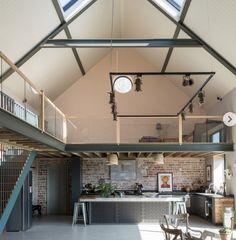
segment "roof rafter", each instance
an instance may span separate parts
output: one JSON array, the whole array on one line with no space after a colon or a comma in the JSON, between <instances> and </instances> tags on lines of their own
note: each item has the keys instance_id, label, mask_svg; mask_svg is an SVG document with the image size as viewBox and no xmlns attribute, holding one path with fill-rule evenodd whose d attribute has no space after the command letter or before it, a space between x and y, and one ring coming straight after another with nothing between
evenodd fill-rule
<instances>
[{"instance_id":1,"label":"roof rafter","mask_svg":"<svg viewBox=\"0 0 236 240\"><path fill-rule=\"evenodd\" d=\"M93 0L90 2L83 8L67 21L67 22L65 21L58 26L49 34L42 40L37 44L30 50L21 58L14 64L19 68L20 67L32 57L40 50L42 45L49 39L51 39L53 38L62 31L68 26L75 20L91 6L96 2L97 2L97 0ZM1 81L3 81L9 77L10 75L14 73L14 70L10 68L10 69L3 73L2 78L1 76Z\"/></svg>"},{"instance_id":2,"label":"roof rafter","mask_svg":"<svg viewBox=\"0 0 236 240\"><path fill-rule=\"evenodd\" d=\"M85 71L80 58L78 53L76 49L77 48L72 48L72 51L76 61L77 61L77 63L82 74L83 75L85 75ZM64 21L64 17L61 11L61 9L59 5L58 0L52 0L54 7L61 22L62 24ZM67 25L64 29L66 35L68 39L72 39L72 36L68 27Z\"/></svg>"},{"instance_id":3,"label":"roof rafter","mask_svg":"<svg viewBox=\"0 0 236 240\"><path fill-rule=\"evenodd\" d=\"M234 66L226 59L219 53L213 48L205 41L201 38L182 22L178 22L172 17L163 9L157 4L152 1L154 0L146 0L161 12L171 21L175 24L180 27L181 31L182 30L192 38L198 41L202 44L204 49L216 59L230 71L235 75L236 75L236 67Z\"/></svg>"},{"instance_id":4,"label":"roof rafter","mask_svg":"<svg viewBox=\"0 0 236 240\"><path fill-rule=\"evenodd\" d=\"M183 22L184 22L184 20L186 16L191 3L191 0L186 0L184 4L184 6L180 16L180 20L178 21ZM165 72L167 68L169 62L174 48L172 47L170 47L166 56L161 72ZM179 35L181 28L180 30L180 26L176 26L175 33L174 31L173 39L177 39Z\"/></svg>"}]
</instances>

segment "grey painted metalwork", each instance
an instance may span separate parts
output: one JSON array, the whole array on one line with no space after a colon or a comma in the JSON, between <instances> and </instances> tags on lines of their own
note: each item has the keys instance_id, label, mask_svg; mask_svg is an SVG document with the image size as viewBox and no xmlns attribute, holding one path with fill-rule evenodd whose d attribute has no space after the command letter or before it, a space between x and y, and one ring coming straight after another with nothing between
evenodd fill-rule
<instances>
[{"instance_id":1,"label":"grey painted metalwork","mask_svg":"<svg viewBox=\"0 0 236 240\"><path fill-rule=\"evenodd\" d=\"M76 49L77 48L72 48L72 51L79 67L82 74L85 75L85 71L80 58L78 53ZM62 24L64 21L64 17L61 11L61 9L59 5L58 0L53 0L53 3L58 16ZM72 36L68 27L67 25L64 30L66 35L68 39L72 39Z\"/></svg>"},{"instance_id":2,"label":"grey painted metalwork","mask_svg":"<svg viewBox=\"0 0 236 240\"><path fill-rule=\"evenodd\" d=\"M60 151L64 151L65 145L64 143L52 137L46 133L42 133L41 130L23 121L17 117L6 111L0 108L0 126L3 127L10 129L15 132L23 135L37 141L54 148Z\"/></svg>"},{"instance_id":3,"label":"grey painted metalwork","mask_svg":"<svg viewBox=\"0 0 236 240\"><path fill-rule=\"evenodd\" d=\"M180 16L180 20L178 21L183 22L184 22L184 20L187 14L189 7L191 3L191 0L186 0L184 4L184 6ZM166 57L161 71L164 72L165 72L169 62L174 48L172 47L169 48L169 49ZM173 36L173 39L177 39L179 35L180 31L180 26L176 26L176 28L175 32Z\"/></svg>"},{"instance_id":4,"label":"grey painted metalwork","mask_svg":"<svg viewBox=\"0 0 236 240\"><path fill-rule=\"evenodd\" d=\"M46 48L109 48L113 47L120 48L154 48L179 47L202 47L202 45L197 41L193 39L113 39L111 44L111 39L49 39L49 40L41 45L41 47Z\"/></svg>"},{"instance_id":5,"label":"grey painted metalwork","mask_svg":"<svg viewBox=\"0 0 236 240\"><path fill-rule=\"evenodd\" d=\"M3 213L0 220L0 235L4 229L6 223L8 219L16 201L21 189L28 174L31 166L36 156L36 152L34 151L32 152L31 152L27 159L22 172L17 181L15 187L7 204L6 208Z\"/></svg>"},{"instance_id":6,"label":"grey painted metalwork","mask_svg":"<svg viewBox=\"0 0 236 240\"><path fill-rule=\"evenodd\" d=\"M42 40L37 44L28 52L20 59L14 64L19 68L20 67L32 57L40 50L42 45L49 39L51 39L53 38L62 31L68 26L83 13L98 0L92 0L91 2L78 12L66 22L66 20L57 27L49 34ZM12 74L14 73L14 70L10 68L10 69L5 72L2 76L1 80L3 81L7 78Z\"/></svg>"},{"instance_id":7,"label":"grey painted metalwork","mask_svg":"<svg viewBox=\"0 0 236 240\"><path fill-rule=\"evenodd\" d=\"M203 45L204 49L209 53L223 65L230 71L235 75L236 75L236 67L234 66L226 59L213 48L205 41L202 39L182 22L178 22L173 18L163 9L157 4L151 0L146 0L150 3L157 9L161 12L170 20L178 26L179 26L181 30L182 30L191 37L191 38L196 40Z\"/></svg>"},{"instance_id":8,"label":"grey painted metalwork","mask_svg":"<svg viewBox=\"0 0 236 240\"><path fill-rule=\"evenodd\" d=\"M137 144L67 144L65 150L71 152L198 152L207 151L212 152L214 151L219 152L230 151L234 151L234 144L232 143L224 143L220 144L208 143L201 143L187 144L183 143L182 145L178 144L164 144L160 143L160 144L156 143L152 144L153 143L141 144L143 143L139 143Z\"/></svg>"}]
</instances>

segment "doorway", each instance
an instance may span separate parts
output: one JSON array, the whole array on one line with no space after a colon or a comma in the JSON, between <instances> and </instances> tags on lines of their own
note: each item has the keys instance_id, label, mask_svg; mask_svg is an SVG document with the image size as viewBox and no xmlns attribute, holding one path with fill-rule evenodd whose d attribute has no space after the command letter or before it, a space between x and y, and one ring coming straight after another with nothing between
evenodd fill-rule
<instances>
[{"instance_id":1,"label":"doorway","mask_svg":"<svg viewBox=\"0 0 236 240\"><path fill-rule=\"evenodd\" d=\"M63 164L54 164L56 165L52 165L48 166L47 173L47 214L52 215L66 215L67 213L67 202L68 196L67 192L68 180L68 169L67 165Z\"/></svg>"}]
</instances>

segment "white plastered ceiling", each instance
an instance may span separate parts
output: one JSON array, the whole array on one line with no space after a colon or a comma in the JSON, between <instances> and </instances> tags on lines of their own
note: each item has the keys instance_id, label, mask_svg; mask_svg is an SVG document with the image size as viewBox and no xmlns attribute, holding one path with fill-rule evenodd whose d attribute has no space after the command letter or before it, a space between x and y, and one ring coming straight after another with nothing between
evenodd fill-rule
<instances>
[{"instance_id":1,"label":"white plastered ceiling","mask_svg":"<svg viewBox=\"0 0 236 240\"><path fill-rule=\"evenodd\" d=\"M136 38L172 38L176 27L173 23L146 0L115 0L113 31L111 35L111 18L112 0L99 0L68 26L73 38L97 38ZM18 60L61 23L50 0L20 0L9 0L0 2L0 49L14 62ZM236 18L236 4L235 0L222 1L218 0L196 0L191 2L186 18L185 24L206 41L231 63L236 66L236 49L234 45L236 41L236 29L234 25ZM43 89L50 98L54 100L76 81L83 77L70 48L64 49L42 49L23 65L21 69L34 83L39 89ZM207 109L216 102L216 96L223 97L236 86L236 79L234 75L204 50L200 48L179 48L174 50L166 71L213 71L217 73L206 88L207 98L207 104L203 107ZM109 53L110 49L85 49L77 49L77 50L86 73ZM158 49L137 49L140 55L159 71L161 70L168 50L164 48ZM179 80L168 78L190 98L194 92L191 88L183 88ZM194 89L195 91L202 81L196 78ZM182 31L179 38L189 38ZM66 38L64 32L55 38ZM136 69L137 72L143 69Z\"/></svg>"}]
</instances>

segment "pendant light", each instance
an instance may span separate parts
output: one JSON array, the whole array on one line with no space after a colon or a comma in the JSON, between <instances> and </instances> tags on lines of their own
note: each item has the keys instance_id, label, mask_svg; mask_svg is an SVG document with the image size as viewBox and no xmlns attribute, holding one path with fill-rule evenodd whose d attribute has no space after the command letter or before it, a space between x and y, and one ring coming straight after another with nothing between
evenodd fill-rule
<instances>
[{"instance_id":1,"label":"pendant light","mask_svg":"<svg viewBox=\"0 0 236 240\"><path fill-rule=\"evenodd\" d=\"M164 163L164 155L161 153L155 153L157 154L153 154L153 159L157 165L158 164L163 165Z\"/></svg>"},{"instance_id":2,"label":"pendant light","mask_svg":"<svg viewBox=\"0 0 236 240\"><path fill-rule=\"evenodd\" d=\"M114 153L110 153L112 154L108 154L107 159L107 160L106 164L110 166L113 165L118 165L118 155Z\"/></svg>"}]
</instances>

